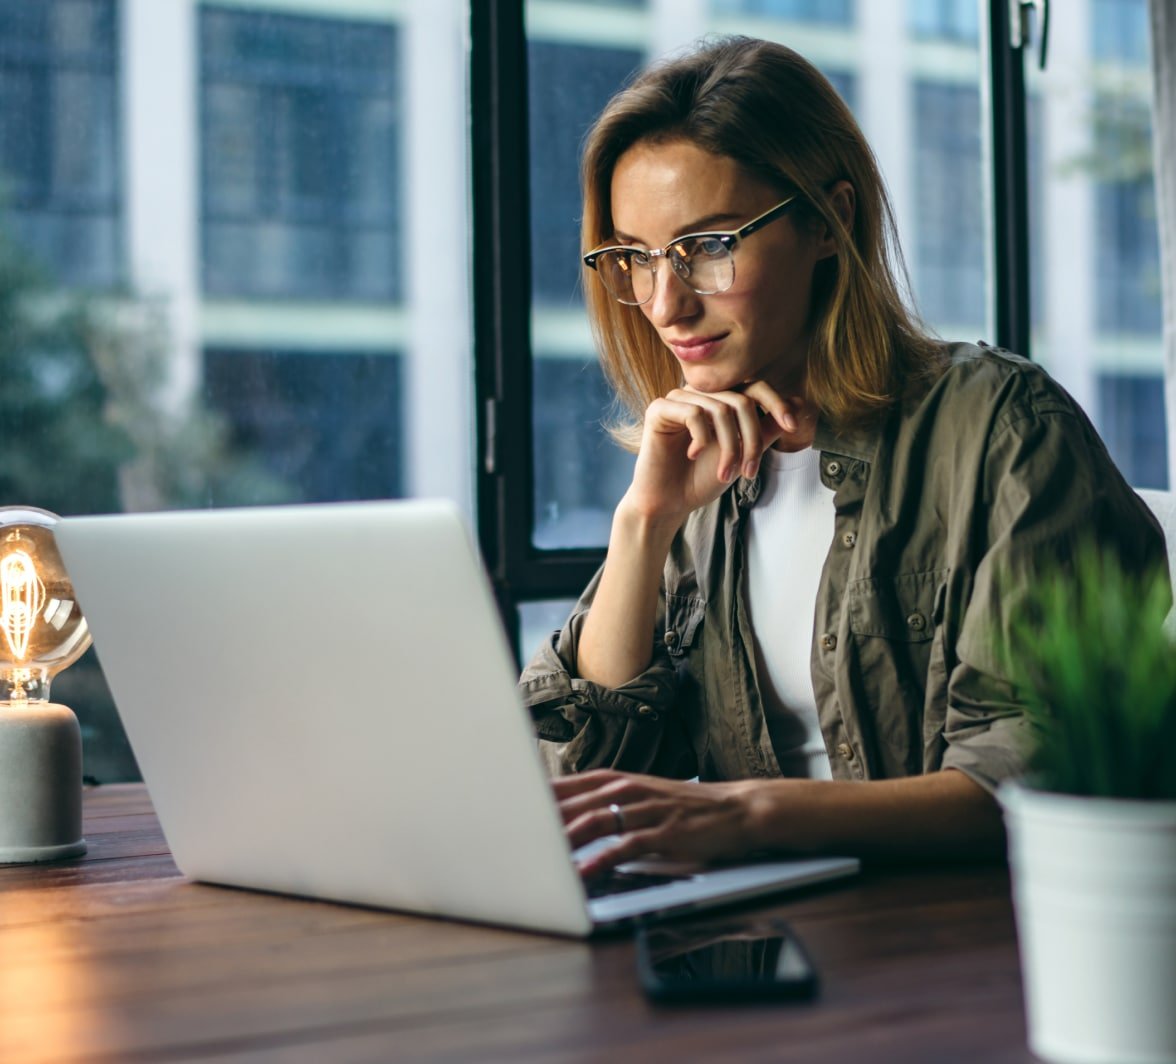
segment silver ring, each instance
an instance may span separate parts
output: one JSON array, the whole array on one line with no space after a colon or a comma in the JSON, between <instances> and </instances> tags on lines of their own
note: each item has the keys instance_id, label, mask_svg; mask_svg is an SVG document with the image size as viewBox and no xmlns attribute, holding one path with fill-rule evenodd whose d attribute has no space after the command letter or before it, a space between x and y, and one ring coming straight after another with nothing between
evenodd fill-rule
<instances>
[{"instance_id":1,"label":"silver ring","mask_svg":"<svg viewBox=\"0 0 1176 1064\"><path fill-rule=\"evenodd\" d=\"M625 830L624 818L622 809L618 804L614 803L609 805L608 809L615 819L616 830L616 834L623 834Z\"/></svg>"}]
</instances>

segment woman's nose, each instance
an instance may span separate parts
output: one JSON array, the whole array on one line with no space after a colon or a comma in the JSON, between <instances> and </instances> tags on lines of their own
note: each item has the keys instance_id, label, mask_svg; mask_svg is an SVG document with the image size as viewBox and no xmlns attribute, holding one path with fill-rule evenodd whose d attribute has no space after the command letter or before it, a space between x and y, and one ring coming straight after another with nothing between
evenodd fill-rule
<instances>
[{"instance_id":1,"label":"woman's nose","mask_svg":"<svg viewBox=\"0 0 1176 1064\"><path fill-rule=\"evenodd\" d=\"M659 263L653 277L653 292L649 300L641 306L651 323L660 328L697 314L701 308L701 299L673 269L670 263L664 261Z\"/></svg>"}]
</instances>

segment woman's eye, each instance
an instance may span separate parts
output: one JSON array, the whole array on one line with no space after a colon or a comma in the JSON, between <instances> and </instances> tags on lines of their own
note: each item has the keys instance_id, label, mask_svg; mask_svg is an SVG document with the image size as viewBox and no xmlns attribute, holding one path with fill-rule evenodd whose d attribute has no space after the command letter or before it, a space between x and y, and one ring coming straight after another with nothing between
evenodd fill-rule
<instances>
[{"instance_id":1,"label":"woman's eye","mask_svg":"<svg viewBox=\"0 0 1176 1064\"><path fill-rule=\"evenodd\" d=\"M640 267L645 267L649 266L651 260L648 252L639 250L635 250L630 253L629 257L631 264Z\"/></svg>"},{"instance_id":2,"label":"woman's eye","mask_svg":"<svg viewBox=\"0 0 1176 1064\"><path fill-rule=\"evenodd\" d=\"M727 251L724 243L718 237L702 237L696 241L692 250L693 255L707 258L722 256Z\"/></svg>"}]
</instances>

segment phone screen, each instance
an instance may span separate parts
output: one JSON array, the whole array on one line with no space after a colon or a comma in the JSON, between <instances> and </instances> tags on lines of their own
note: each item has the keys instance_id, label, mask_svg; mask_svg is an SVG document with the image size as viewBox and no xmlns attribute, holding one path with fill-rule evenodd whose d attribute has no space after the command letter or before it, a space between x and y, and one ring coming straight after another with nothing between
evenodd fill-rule
<instances>
[{"instance_id":1,"label":"phone screen","mask_svg":"<svg viewBox=\"0 0 1176 1064\"><path fill-rule=\"evenodd\" d=\"M644 990L651 999L664 1002L709 1000L731 1002L773 999L799 999L812 997L817 989L817 973L799 940L783 920L759 920L752 922L729 922L643 928L638 932L637 945L639 973Z\"/></svg>"}]
</instances>

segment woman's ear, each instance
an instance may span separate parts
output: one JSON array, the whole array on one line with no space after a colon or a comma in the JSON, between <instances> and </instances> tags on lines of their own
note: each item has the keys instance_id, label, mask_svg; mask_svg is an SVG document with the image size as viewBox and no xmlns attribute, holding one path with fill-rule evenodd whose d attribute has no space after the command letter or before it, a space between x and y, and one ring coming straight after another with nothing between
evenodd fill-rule
<instances>
[{"instance_id":1,"label":"woman's ear","mask_svg":"<svg viewBox=\"0 0 1176 1064\"><path fill-rule=\"evenodd\" d=\"M856 206L856 196L854 187L846 180L840 180L833 185L829 195L830 204L846 231L852 232ZM820 259L837 255L838 243L828 224L821 223L819 232L820 242L818 250Z\"/></svg>"}]
</instances>

